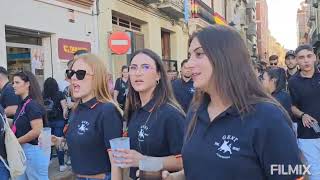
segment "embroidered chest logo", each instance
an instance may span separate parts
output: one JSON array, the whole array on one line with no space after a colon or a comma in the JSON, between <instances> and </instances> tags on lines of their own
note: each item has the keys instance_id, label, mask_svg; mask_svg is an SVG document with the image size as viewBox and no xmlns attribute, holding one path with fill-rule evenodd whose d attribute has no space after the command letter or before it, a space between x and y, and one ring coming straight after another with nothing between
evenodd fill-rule
<instances>
[{"instance_id":1,"label":"embroidered chest logo","mask_svg":"<svg viewBox=\"0 0 320 180\"><path fill-rule=\"evenodd\" d=\"M217 150L216 155L219 157L223 159L230 159L234 151L240 151L240 148L233 145L238 141L238 138L234 136L230 135L225 135L222 137L222 141L219 143L220 142L215 142L214 145L218 147Z\"/></svg>"},{"instance_id":2,"label":"embroidered chest logo","mask_svg":"<svg viewBox=\"0 0 320 180\"><path fill-rule=\"evenodd\" d=\"M195 93L195 88L193 87L189 89L189 91L192 95L193 94Z\"/></svg>"},{"instance_id":3,"label":"embroidered chest logo","mask_svg":"<svg viewBox=\"0 0 320 180\"><path fill-rule=\"evenodd\" d=\"M85 134L87 130L88 132L89 129L88 128L90 124L90 123L86 121L82 121L78 126L78 134L81 135Z\"/></svg>"},{"instance_id":4,"label":"embroidered chest logo","mask_svg":"<svg viewBox=\"0 0 320 180\"><path fill-rule=\"evenodd\" d=\"M139 130L138 133L138 141L140 142L144 142L145 137L149 136L149 134L147 134L148 129L149 129L146 125L142 125Z\"/></svg>"}]
</instances>

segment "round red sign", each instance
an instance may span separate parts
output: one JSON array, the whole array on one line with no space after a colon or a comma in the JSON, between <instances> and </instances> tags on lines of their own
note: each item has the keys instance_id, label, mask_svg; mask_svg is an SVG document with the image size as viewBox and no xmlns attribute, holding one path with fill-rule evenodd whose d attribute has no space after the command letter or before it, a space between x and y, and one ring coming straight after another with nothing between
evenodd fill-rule
<instances>
[{"instance_id":1,"label":"round red sign","mask_svg":"<svg viewBox=\"0 0 320 180\"><path fill-rule=\"evenodd\" d=\"M109 39L108 43L110 50L116 54L121 55L127 53L131 46L131 42L130 37L126 32L113 32L109 38Z\"/></svg>"}]
</instances>

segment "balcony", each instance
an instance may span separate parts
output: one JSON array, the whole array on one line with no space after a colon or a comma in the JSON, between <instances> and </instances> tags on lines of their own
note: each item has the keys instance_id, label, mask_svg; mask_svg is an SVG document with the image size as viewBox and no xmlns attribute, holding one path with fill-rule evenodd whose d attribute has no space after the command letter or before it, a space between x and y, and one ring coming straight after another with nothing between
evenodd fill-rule
<instances>
[{"instance_id":1,"label":"balcony","mask_svg":"<svg viewBox=\"0 0 320 180\"><path fill-rule=\"evenodd\" d=\"M143 2L147 4L159 3L162 1L160 0L134 0L136 1L140 2L138 1Z\"/></svg>"},{"instance_id":2,"label":"balcony","mask_svg":"<svg viewBox=\"0 0 320 180\"><path fill-rule=\"evenodd\" d=\"M247 35L250 36L256 36L257 31L257 27L255 22L250 22L252 23L249 23L247 31Z\"/></svg>"},{"instance_id":3,"label":"balcony","mask_svg":"<svg viewBox=\"0 0 320 180\"><path fill-rule=\"evenodd\" d=\"M183 6L184 8L184 1L182 0L161 0L161 2L158 6L159 9L174 19L184 18Z\"/></svg>"}]
</instances>

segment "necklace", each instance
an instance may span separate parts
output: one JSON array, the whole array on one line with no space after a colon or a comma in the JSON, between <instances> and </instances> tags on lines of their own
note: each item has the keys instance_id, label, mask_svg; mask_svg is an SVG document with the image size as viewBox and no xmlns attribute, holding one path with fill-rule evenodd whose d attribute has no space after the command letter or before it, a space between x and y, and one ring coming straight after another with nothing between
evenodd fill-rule
<instances>
[{"instance_id":1,"label":"necklace","mask_svg":"<svg viewBox=\"0 0 320 180\"><path fill-rule=\"evenodd\" d=\"M150 113L147 118L145 123L141 126L140 125L140 129L138 133L138 137L137 140L138 140L139 152L142 153L141 143L141 139L140 141L139 138L141 136L143 136L144 139L144 134L145 136L143 129L144 128L145 128L147 124L150 119L150 118L153 113L154 108L156 106L153 106L153 108L149 111Z\"/></svg>"}]
</instances>

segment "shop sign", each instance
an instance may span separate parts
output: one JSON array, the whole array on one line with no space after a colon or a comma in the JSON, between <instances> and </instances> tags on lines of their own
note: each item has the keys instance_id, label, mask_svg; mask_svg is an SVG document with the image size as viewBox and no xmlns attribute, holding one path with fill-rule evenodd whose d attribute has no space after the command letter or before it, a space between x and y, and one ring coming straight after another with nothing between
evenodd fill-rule
<instances>
[{"instance_id":1,"label":"shop sign","mask_svg":"<svg viewBox=\"0 0 320 180\"><path fill-rule=\"evenodd\" d=\"M59 58L65 60L69 60L73 59L73 53L74 53L79 50L86 50L90 52L91 50L91 43L89 42L80 41L65 39L59 38L58 41L58 54Z\"/></svg>"}]
</instances>

